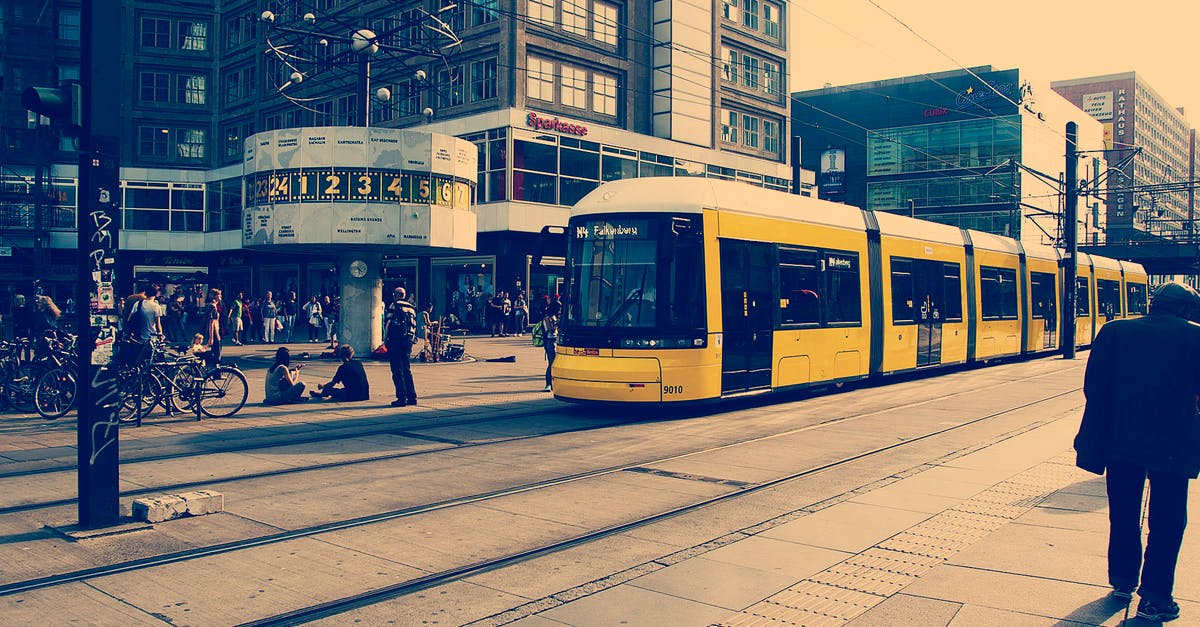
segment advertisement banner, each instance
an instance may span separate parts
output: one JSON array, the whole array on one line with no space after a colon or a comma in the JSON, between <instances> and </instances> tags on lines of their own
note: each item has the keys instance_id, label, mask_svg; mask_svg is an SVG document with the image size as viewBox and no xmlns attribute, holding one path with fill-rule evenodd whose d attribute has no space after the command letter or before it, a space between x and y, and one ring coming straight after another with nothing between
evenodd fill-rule
<instances>
[{"instance_id":1,"label":"advertisement banner","mask_svg":"<svg viewBox=\"0 0 1200 627\"><path fill-rule=\"evenodd\" d=\"M821 154L818 185L822 193L840 193L845 191L845 151L841 149L828 149Z\"/></svg>"},{"instance_id":2,"label":"advertisement banner","mask_svg":"<svg viewBox=\"0 0 1200 627\"><path fill-rule=\"evenodd\" d=\"M1097 93L1084 94L1082 98L1082 109L1094 118L1101 121L1108 121L1113 119L1113 91Z\"/></svg>"}]
</instances>

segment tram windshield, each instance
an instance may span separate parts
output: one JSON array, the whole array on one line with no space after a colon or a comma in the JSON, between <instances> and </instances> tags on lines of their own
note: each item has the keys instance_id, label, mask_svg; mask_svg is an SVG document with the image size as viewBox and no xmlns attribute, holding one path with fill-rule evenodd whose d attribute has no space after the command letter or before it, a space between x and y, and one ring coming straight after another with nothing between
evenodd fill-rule
<instances>
[{"instance_id":1,"label":"tram windshield","mask_svg":"<svg viewBox=\"0 0 1200 627\"><path fill-rule=\"evenodd\" d=\"M570 281L564 326L583 331L589 335L601 334L605 329L628 331L642 329L693 331L705 328L703 245L700 216L634 215L626 214L606 217L586 216L572 220L568 228L570 242L568 274Z\"/></svg>"}]
</instances>

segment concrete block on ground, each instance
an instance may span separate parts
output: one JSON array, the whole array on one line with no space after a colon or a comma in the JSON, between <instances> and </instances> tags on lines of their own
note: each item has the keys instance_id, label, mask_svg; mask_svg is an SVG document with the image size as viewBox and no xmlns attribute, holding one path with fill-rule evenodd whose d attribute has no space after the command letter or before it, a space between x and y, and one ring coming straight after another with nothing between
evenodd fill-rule
<instances>
[{"instance_id":1,"label":"concrete block on ground","mask_svg":"<svg viewBox=\"0 0 1200 627\"><path fill-rule=\"evenodd\" d=\"M151 523L167 521L186 516L196 516L223 511L223 494L213 491L204 490L177 494L170 494L134 499L132 506L132 517Z\"/></svg>"}]
</instances>

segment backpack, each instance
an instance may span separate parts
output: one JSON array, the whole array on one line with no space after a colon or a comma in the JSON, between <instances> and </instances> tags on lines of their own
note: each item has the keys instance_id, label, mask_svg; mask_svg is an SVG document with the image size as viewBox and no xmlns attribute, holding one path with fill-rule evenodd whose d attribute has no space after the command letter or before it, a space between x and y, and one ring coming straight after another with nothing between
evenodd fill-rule
<instances>
[{"instance_id":1,"label":"backpack","mask_svg":"<svg viewBox=\"0 0 1200 627\"><path fill-rule=\"evenodd\" d=\"M543 323L540 321L533 327L531 335L533 346L538 347L543 347L544 343L545 329Z\"/></svg>"},{"instance_id":2,"label":"backpack","mask_svg":"<svg viewBox=\"0 0 1200 627\"><path fill-rule=\"evenodd\" d=\"M416 332L417 326L415 309L411 307L394 306L395 308L387 329L386 341L394 343L404 341L410 343L414 343L416 339Z\"/></svg>"},{"instance_id":3,"label":"backpack","mask_svg":"<svg viewBox=\"0 0 1200 627\"><path fill-rule=\"evenodd\" d=\"M139 341L142 333L145 327L145 319L142 314L143 304L144 300L139 300L134 303L126 320L123 329L127 339L130 341Z\"/></svg>"}]
</instances>

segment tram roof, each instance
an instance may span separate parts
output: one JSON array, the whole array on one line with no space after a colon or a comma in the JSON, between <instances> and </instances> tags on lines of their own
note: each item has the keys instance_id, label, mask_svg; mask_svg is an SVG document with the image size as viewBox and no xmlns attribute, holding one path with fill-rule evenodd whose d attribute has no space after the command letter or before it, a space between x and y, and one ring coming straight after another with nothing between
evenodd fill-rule
<instances>
[{"instance_id":1,"label":"tram roof","mask_svg":"<svg viewBox=\"0 0 1200 627\"><path fill-rule=\"evenodd\" d=\"M1062 255L1059 249L1044 244L1034 243L1023 243L1023 248L1028 258L1047 260L1057 262L1061 260Z\"/></svg>"},{"instance_id":2,"label":"tram roof","mask_svg":"<svg viewBox=\"0 0 1200 627\"><path fill-rule=\"evenodd\" d=\"M1013 239L977 230L969 229L968 232L970 236L972 244L976 250L983 250L1007 253L1015 255L1019 253L1019 248L1017 242Z\"/></svg>"},{"instance_id":3,"label":"tram roof","mask_svg":"<svg viewBox=\"0 0 1200 627\"><path fill-rule=\"evenodd\" d=\"M1121 270L1121 266L1119 261L1110 258L1093 255L1089 255L1092 263L1093 267L1111 270Z\"/></svg>"},{"instance_id":4,"label":"tram roof","mask_svg":"<svg viewBox=\"0 0 1200 627\"><path fill-rule=\"evenodd\" d=\"M1134 262L1122 260L1118 260L1118 263L1121 267L1127 276L1132 273L1145 276L1146 272L1142 265Z\"/></svg>"},{"instance_id":5,"label":"tram roof","mask_svg":"<svg viewBox=\"0 0 1200 627\"><path fill-rule=\"evenodd\" d=\"M861 231L866 230L861 210L856 207L795 195L759 187L744 182L688 177L646 177L617 180L605 183L585 196L572 208L572 216L616 212L694 214L707 209L834 226Z\"/></svg>"},{"instance_id":6,"label":"tram roof","mask_svg":"<svg viewBox=\"0 0 1200 627\"><path fill-rule=\"evenodd\" d=\"M886 235L962 246L964 242L961 230L957 227L938 223L915 219L905 216L880 211L876 211L875 215L882 235Z\"/></svg>"}]
</instances>

